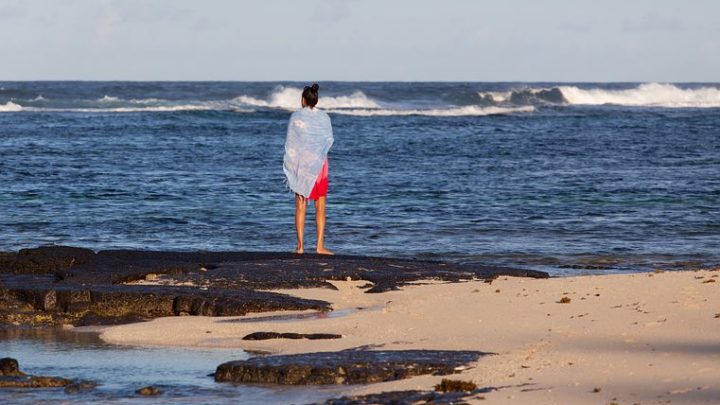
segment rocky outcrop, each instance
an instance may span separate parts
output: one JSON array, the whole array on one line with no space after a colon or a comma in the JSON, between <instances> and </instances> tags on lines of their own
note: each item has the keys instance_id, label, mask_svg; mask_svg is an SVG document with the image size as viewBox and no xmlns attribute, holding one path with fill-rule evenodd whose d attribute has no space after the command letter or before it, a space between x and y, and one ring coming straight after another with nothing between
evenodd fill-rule
<instances>
[{"instance_id":1,"label":"rocky outcrop","mask_svg":"<svg viewBox=\"0 0 720 405\"><path fill-rule=\"evenodd\" d=\"M488 353L469 351L402 350L394 351L375 351L362 349L333 352L323 352L303 354L256 357L245 360L228 362L218 366L214 379L219 382L254 383L264 383L290 385L352 384L362 384L403 379L424 374L445 375L457 372L456 368L475 361Z\"/></svg>"},{"instance_id":2,"label":"rocky outcrop","mask_svg":"<svg viewBox=\"0 0 720 405\"><path fill-rule=\"evenodd\" d=\"M290 253L214 252L163 252L116 250L95 252L81 248L55 246L21 250L16 253L0 253L0 323L38 326L63 324L88 325L123 323L164 316L191 315L218 316L242 315L253 312L284 310L332 310L328 302L304 299L267 291L272 289L322 287L334 288L327 280L369 280L368 292L380 292L397 289L411 282L426 279L457 281L476 279L491 279L501 275L539 277L547 277L546 273L517 269L482 266L467 266L436 262L350 256L295 255Z\"/></svg>"},{"instance_id":3,"label":"rocky outcrop","mask_svg":"<svg viewBox=\"0 0 720 405\"><path fill-rule=\"evenodd\" d=\"M28 375L20 371L19 365L16 359L10 358L2 358L0 361L0 388L39 388L64 387L74 382L68 379L56 377L36 376Z\"/></svg>"},{"instance_id":4,"label":"rocky outcrop","mask_svg":"<svg viewBox=\"0 0 720 405\"><path fill-rule=\"evenodd\" d=\"M386 392L375 394L352 396L345 396L340 398L330 399L321 403L325 405L372 405L379 404L412 405L431 404L436 405L445 404L460 405L485 399L481 394L491 391L493 389L480 389L473 392L449 392L445 393L429 391L419 391L415 390Z\"/></svg>"},{"instance_id":5,"label":"rocky outcrop","mask_svg":"<svg viewBox=\"0 0 720 405\"><path fill-rule=\"evenodd\" d=\"M306 334L294 333L263 332L254 332L243 337L243 340L260 340L283 339L299 340L300 339L316 340L335 339L342 338L342 335L335 334L321 333Z\"/></svg>"}]
</instances>

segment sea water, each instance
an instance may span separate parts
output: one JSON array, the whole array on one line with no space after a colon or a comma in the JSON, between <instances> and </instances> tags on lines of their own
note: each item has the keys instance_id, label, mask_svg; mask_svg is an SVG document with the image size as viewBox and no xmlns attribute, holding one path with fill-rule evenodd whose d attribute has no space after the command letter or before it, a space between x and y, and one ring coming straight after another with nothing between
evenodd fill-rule
<instances>
[{"instance_id":1,"label":"sea water","mask_svg":"<svg viewBox=\"0 0 720 405\"><path fill-rule=\"evenodd\" d=\"M593 271L635 271L713 266L720 264L720 84L613 83L387 83L321 82L319 107L331 113L336 141L330 155L327 245L338 253L442 259L462 262L511 265L565 274ZM284 185L282 166L283 146L289 113L298 108L302 83L182 82L0 82L0 251L47 244L66 244L96 249L117 248L177 250L259 250L290 251L294 246L294 199ZM311 208L307 230L309 247L315 242Z\"/></svg>"},{"instance_id":2,"label":"sea water","mask_svg":"<svg viewBox=\"0 0 720 405\"><path fill-rule=\"evenodd\" d=\"M158 403L189 404L302 404L318 402L341 396L342 388L334 387L281 387L266 385L244 385L228 383L216 383L211 375L218 365L227 361L247 359L249 355L238 349L220 349L143 347L110 345L101 341L95 333L54 330L12 330L0 329L0 356L17 358L21 371L31 375L52 376L81 381L92 381L98 384L95 388L65 392L65 388L19 389L0 389L0 403L11 404L103 403L132 404ZM139 389L150 385L159 389L162 393L156 398L143 397L135 392Z\"/></svg>"}]
</instances>

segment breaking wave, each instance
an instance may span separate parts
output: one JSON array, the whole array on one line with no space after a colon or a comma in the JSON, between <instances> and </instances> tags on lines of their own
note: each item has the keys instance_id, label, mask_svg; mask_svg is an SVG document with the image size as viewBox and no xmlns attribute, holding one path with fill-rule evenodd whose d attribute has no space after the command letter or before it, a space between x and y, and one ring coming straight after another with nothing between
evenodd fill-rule
<instances>
[{"instance_id":1,"label":"breaking wave","mask_svg":"<svg viewBox=\"0 0 720 405\"><path fill-rule=\"evenodd\" d=\"M0 112L16 112L23 111L23 107L10 101L8 101L5 105L0 104Z\"/></svg>"},{"instance_id":2,"label":"breaking wave","mask_svg":"<svg viewBox=\"0 0 720 405\"><path fill-rule=\"evenodd\" d=\"M595 105L614 105L638 107L695 108L707 108L720 107L720 89L715 87L682 88L672 84L646 83L630 89L581 88L576 86L561 86L549 88L532 88L502 92L478 92L481 102L488 104L533 105L540 104Z\"/></svg>"},{"instance_id":3,"label":"breaking wave","mask_svg":"<svg viewBox=\"0 0 720 405\"><path fill-rule=\"evenodd\" d=\"M388 107L370 98L361 91L356 91L346 96L321 96L317 106L329 113L356 116L405 116L418 115L444 117L459 116L476 116L506 114L520 112L533 112L535 108L531 106L513 107L485 106L470 105L466 106L455 106L444 108L406 108ZM302 91L301 89L292 87L282 87L274 92L266 99L260 99L244 95L234 98L232 102L240 105L265 108L272 108L293 111L298 109Z\"/></svg>"},{"instance_id":4,"label":"breaking wave","mask_svg":"<svg viewBox=\"0 0 720 405\"><path fill-rule=\"evenodd\" d=\"M254 97L243 95L235 98L231 101L238 104L256 107L273 108L278 108L292 111L298 109L302 93L302 89L291 87L284 87L270 94L269 99L259 99ZM319 98L318 107L325 109L360 108L380 108L380 105L360 91L357 91L348 96L323 96Z\"/></svg>"},{"instance_id":5,"label":"breaking wave","mask_svg":"<svg viewBox=\"0 0 720 405\"><path fill-rule=\"evenodd\" d=\"M119 113L142 112L162 112L185 111L196 111L213 110L213 107L206 105L176 105L162 106L140 107L95 108L51 108L23 106L10 102L4 105L0 105L0 112L69 112L92 113Z\"/></svg>"},{"instance_id":6,"label":"breaking wave","mask_svg":"<svg viewBox=\"0 0 720 405\"><path fill-rule=\"evenodd\" d=\"M544 87L527 87L516 89L478 92L464 89L444 93L403 89L389 93L385 99L381 96L370 97L360 90L348 90L343 94L323 94L317 105L328 113L364 117L393 116L428 116L433 117L478 116L533 112L546 106L593 106L612 105L632 107L689 108L720 108L720 89L717 85L687 86L668 84L648 83L633 86L621 85L561 85ZM56 112L111 113L201 111L222 111L240 113L253 113L257 111L279 112L283 113L299 109L302 89L290 86L279 86L266 93L252 93L220 99L196 99L194 95L164 98L121 97L117 94L80 98L44 97L36 93L22 97L11 97L0 100L0 112ZM373 94L383 94L376 88Z\"/></svg>"},{"instance_id":7,"label":"breaking wave","mask_svg":"<svg viewBox=\"0 0 720 405\"><path fill-rule=\"evenodd\" d=\"M532 106L510 107L503 107L491 106L487 107L473 106L460 107L440 109L340 109L336 110L330 109L325 111L331 113L356 116L409 116L414 115L440 117L471 116L476 116L497 115L528 112L532 112L536 109Z\"/></svg>"}]
</instances>

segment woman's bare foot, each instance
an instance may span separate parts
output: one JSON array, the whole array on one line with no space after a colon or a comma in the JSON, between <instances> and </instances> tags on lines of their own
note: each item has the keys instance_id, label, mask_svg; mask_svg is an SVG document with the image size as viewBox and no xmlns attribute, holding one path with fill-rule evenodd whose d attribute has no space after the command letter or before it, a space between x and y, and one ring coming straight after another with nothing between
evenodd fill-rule
<instances>
[{"instance_id":1,"label":"woman's bare foot","mask_svg":"<svg viewBox=\"0 0 720 405\"><path fill-rule=\"evenodd\" d=\"M317 254L328 255L333 255L335 254L323 247L318 247L316 250Z\"/></svg>"},{"instance_id":2,"label":"woman's bare foot","mask_svg":"<svg viewBox=\"0 0 720 405\"><path fill-rule=\"evenodd\" d=\"M304 253L304 249L302 248L295 248L297 249L293 250L293 253L298 254L302 254Z\"/></svg>"}]
</instances>

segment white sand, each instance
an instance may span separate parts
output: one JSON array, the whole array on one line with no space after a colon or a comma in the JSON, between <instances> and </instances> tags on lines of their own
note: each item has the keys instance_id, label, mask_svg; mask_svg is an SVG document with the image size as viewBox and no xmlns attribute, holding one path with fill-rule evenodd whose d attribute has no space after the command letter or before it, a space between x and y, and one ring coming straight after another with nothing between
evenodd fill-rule
<instances>
[{"instance_id":1,"label":"white sand","mask_svg":"<svg viewBox=\"0 0 720 405\"><path fill-rule=\"evenodd\" d=\"M453 378L471 380L480 386L505 387L483 395L490 403L581 404L720 403L720 271L698 271L655 274L592 276L540 280L517 278L502 278L490 284L481 282L420 284L381 294L366 294L360 288L365 282L337 282L338 291L323 289L290 290L281 292L332 302L336 311L350 311L346 316L276 322L235 323L221 321L234 318L180 317L157 319L151 322L111 327L100 336L108 342L122 344L230 347L286 353L331 351L366 345L384 349L442 349L475 350L499 353L484 358ZM297 340L244 341L241 337L256 331L342 334L343 339L319 341ZM425 376L351 389L353 394L409 389L431 389L442 377ZM566 295L572 302L564 304L557 302Z\"/></svg>"}]
</instances>

